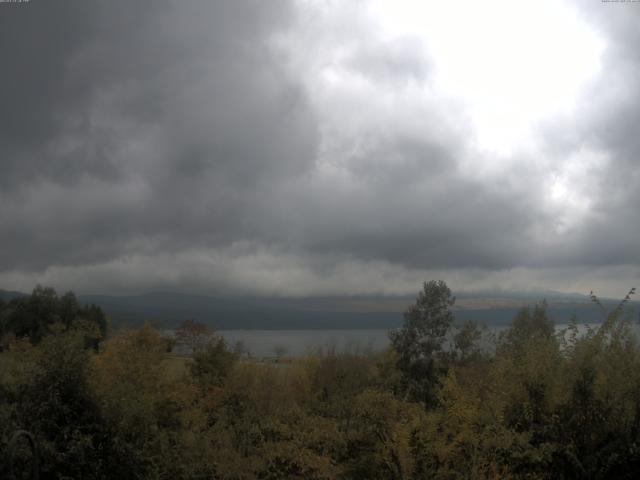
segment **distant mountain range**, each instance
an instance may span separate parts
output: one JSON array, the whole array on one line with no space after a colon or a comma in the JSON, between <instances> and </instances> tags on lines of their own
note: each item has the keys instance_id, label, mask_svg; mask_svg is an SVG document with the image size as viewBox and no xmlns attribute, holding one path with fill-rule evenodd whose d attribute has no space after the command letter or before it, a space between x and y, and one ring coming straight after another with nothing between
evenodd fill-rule
<instances>
[{"instance_id":1,"label":"distant mountain range","mask_svg":"<svg viewBox=\"0 0 640 480\"><path fill-rule=\"evenodd\" d=\"M214 329L326 329L393 328L402 325L402 314L415 300L415 296L365 296L343 297L277 298L263 297L218 297L170 292L153 292L148 294L120 296L92 294L78 296L83 303L92 303L100 306L110 317L115 325L138 325L148 320L160 328L171 328L187 318L211 325ZM454 311L457 321L470 319L489 326L508 325L520 308L547 300L549 314L558 323L567 322L574 313L580 322L599 322L603 319L602 311L584 295L553 292L476 292L458 294ZM26 294L0 290L0 298L6 300ZM606 308L611 309L617 305L617 300L601 299Z\"/></svg>"},{"instance_id":2,"label":"distant mountain range","mask_svg":"<svg viewBox=\"0 0 640 480\"><path fill-rule=\"evenodd\" d=\"M21 292L13 291L8 291L0 289L0 299L6 301L8 301L14 298L17 298L27 296L27 294Z\"/></svg>"}]
</instances>

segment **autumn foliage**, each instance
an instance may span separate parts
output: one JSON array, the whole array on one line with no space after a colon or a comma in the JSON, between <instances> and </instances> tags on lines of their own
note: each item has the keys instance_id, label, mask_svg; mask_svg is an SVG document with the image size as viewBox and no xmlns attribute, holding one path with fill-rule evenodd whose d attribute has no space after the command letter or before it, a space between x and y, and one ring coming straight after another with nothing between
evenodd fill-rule
<instances>
[{"instance_id":1,"label":"autumn foliage","mask_svg":"<svg viewBox=\"0 0 640 480\"><path fill-rule=\"evenodd\" d=\"M609 314L601 326L586 328L573 321L565 330L555 328L543 304L521 310L510 327L495 337L471 324L457 324L450 308L455 300L444 282L428 282L406 314L403 328L391 334L391 347L383 352L326 350L282 363L238 358L220 337L196 324L182 324L188 332L180 341L193 341L193 357L166 353L166 341L152 326L114 332L100 340L97 350L87 339L87 322L47 320L46 328L32 327L23 335L5 331L0 359L0 457L6 453L6 436L18 427L32 431L41 445L44 478L87 479L473 479L636 478L640 470L640 347L623 307Z\"/></svg>"}]
</instances>

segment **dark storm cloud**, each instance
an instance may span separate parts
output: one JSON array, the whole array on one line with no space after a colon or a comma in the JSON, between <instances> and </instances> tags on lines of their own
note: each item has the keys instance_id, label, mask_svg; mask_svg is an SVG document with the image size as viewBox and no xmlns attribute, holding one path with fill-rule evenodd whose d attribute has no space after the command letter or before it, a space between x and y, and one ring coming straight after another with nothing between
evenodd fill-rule
<instances>
[{"instance_id":1,"label":"dark storm cloud","mask_svg":"<svg viewBox=\"0 0 640 480\"><path fill-rule=\"evenodd\" d=\"M288 175L296 176L309 168L314 157L315 127L301 86L287 73L285 61L270 44L270 36L287 25L291 12L286 2L120 2L65 2L59 5L35 1L21 7L0 10L0 45L6 82L0 92L0 157L2 161L2 252L0 260L3 269L42 268L50 264L81 263L107 259L126 252L126 244L147 236L166 248L197 242L200 236L214 242L244 235L243 213L260 200L255 196L262 183Z\"/></svg>"},{"instance_id":2,"label":"dark storm cloud","mask_svg":"<svg viewBox=\"0 0 640 480\"><path fill-rule=\"evenodd\" d=\"M428 44L412 35L382 36L374 24L355 15L365 3L339 4L337 18L323 19L305 11L306 3L247 1L31 2L24 4L0 4L0 57L4 63L0 96L0 279L20 283L39 279L80 289L181 288L304 294L319 292L407 291L431 272L452 272L470 285L483 287L480 278L493 272L495 285L509 285L511 269L538 269L561 286L565 266L569 276L591 266L640 265L635 239L640 232L640 219L633 207L640 205L640 136L635 133L640 122L639 53L630 41L638 36L633 22L620 15L598 18L600 4L582 13L610 43L602 58L604 74L594 82L574 117L551 120L541 126L543 155L580 162L583 149L596 152L607 161L590 165L588 179L574 180L590 203L581 223L548 200L548 173L564 176L570 184L575 168L518 152L506 159L474 148L473 127L463 104L431 95L432 67ZM514 275L532 279L540 276L518 270ZM485 171L485 167L502 162L506 166Z\"/></svg>"},{"instance_id":3,"label":"dark storm cloud","mask_svg":"<svg viewBox=\"0 0 640 480\"><path fill-rule=\"evenodd\" d=\"M447 154L427 144L421 147L405 140L402 145L380 147L380 151L366 152L370 168L360 173L360 161L353 162L356 166L348 180L323 183L307 190L302 202L286 214L292 224L305 226L296 235L295 242L312 252L348 253L357 258L368 260L384 259L411 268L507 268L531 261L528 251L532 241L529 237L529 225L535 212L535 197L522 195L506 182L496 178L490 187L467 178L458 171L458 166ZM392 164L376 165L375 158L379 155L391 160Z\"/></svg>"}]
</instances>

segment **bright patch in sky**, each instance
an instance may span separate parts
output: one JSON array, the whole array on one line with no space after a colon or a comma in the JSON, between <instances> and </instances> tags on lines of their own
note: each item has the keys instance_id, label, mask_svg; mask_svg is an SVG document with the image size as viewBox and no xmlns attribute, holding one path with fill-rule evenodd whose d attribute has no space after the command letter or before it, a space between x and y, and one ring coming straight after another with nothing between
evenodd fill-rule
<instances>
[{"instance_id":1,"label":"bright patch in sky","mask_svg":"<svg viewBox=\"0 0 640 480\"><path fill-rule=\"evenodd\" d=\"M535 147L532 131L535 122L549 115L570 112L581 87L598 72L603 42L576 14L559 0L516 1L512 0L421 1L409 0L376 0L374 10L386 35L417 35L423 39L434 63L434 80L438 90L464 101L475 126L477 146L481 149L507 155L520 148Z\"/></svg>"},{"instance_id":2,"label":"bright patch in sky","mask_svg":"<svg viewBox=\"0 0 640 480\"><path fill-rule=\"evenodd\" d=\"M547 187L544 207L555 214L556 219L555 232L559 234L569 233L574 227L579 227L589 214L595 200L601 193L598 188L598 178L607 167L610 160L605 153L583 149L573 153L561 162L557 162L558 166L553 174Z\"/></svg>"}]
</instances>

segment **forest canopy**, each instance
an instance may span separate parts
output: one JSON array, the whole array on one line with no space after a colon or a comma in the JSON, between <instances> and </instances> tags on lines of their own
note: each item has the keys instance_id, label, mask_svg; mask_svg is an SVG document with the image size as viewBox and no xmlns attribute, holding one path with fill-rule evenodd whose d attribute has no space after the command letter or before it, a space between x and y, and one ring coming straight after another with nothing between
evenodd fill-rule
<instances>
[{"instance_id":1,"label":"forest canopy","mask_svg":"<svg viewBox=\"0 0 640 480\"><path fill-rule=\"evenodd\" d=\"M457 323L451 309L456 299L444 281L425 282L414 304L407 308L402 328L390 332L390 347L383 351L324 349L302 357L279 356L274 362L238 356L219 335L197 322L183 321L173 342L192 343L191 356L170 352L172 343L150 325L108 332L106 315L97 307L80 305L72 293L59 296L52 289L37 287L30 296L0 303L0 464L8 468L7 440L15 429L28 429L40 445L42 478L89 479L127 478L170 479L408 479L505 478L524 479L635 478L640 470L640 349L626 308L629 295L596 326L581 326L576 319L560 330L549 317L544 303L521 309L509 327L495 336L471 322Z\"/></svg>"}]
</instances>

